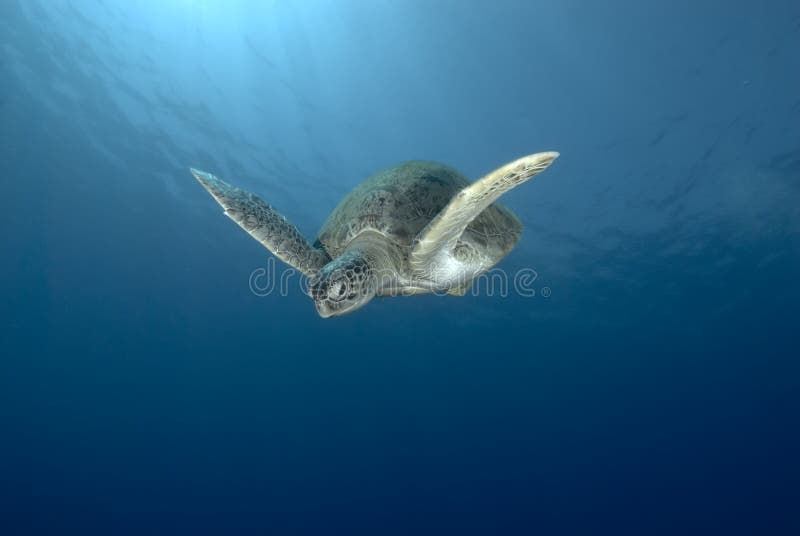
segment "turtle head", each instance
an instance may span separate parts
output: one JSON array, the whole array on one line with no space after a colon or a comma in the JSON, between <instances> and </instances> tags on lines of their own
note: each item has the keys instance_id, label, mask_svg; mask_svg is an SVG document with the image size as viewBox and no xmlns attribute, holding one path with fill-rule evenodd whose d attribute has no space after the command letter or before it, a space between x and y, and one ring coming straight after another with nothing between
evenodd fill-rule
<instances>
[{"instance_id":1,"label":"turtle head","mask_svg":"<svg viewBox=\"0 0 800 536\"><path fill-rule=\"evenodd\" d=\"M327 264L309 280L309 294L314 301L318 314L324 318L342 315L359 309L374 297L377 289L376 279L370 264L367 259L356 252L349 252Z\"/></svg>"}]
</instances>

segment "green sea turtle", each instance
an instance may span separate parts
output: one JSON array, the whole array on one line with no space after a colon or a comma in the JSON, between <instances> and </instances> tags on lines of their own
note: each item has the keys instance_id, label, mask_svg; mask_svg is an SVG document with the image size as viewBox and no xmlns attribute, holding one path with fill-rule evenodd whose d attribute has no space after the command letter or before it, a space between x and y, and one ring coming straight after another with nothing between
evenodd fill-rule
<instances>
[{"instance_id":1,"label":"green sea turtle","mask_svg":"<svg viewBox=\"0 0 800 536\"><path fill-rule=\"evenodd\" d=\"M408 295L435 292L463 295L477 276L493 267L512 250L520 238L522 225L510 210L495 202L501 195L544 170L559 156L557 152L543 152L518 159L492 172L472 184L451 167L429 161L410 161L382 171L368 178L343 199L324 224L314 244L309 243L291 223L256 195L232 186L208 173L191 168L192 173L224 209L226 214L277 257L309 277L309 292L321 317L342 315L360 308L375 296Z\"/></svg>"}]
</instances>

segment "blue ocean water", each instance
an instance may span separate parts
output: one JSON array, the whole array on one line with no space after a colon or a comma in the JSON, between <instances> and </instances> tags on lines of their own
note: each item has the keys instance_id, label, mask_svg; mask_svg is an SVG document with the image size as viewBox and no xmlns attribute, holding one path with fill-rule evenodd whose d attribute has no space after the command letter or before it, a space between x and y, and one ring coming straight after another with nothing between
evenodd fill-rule
<instances>
[{"instance_id":1,"label":"blue ocean water","mask_svg":"<svg viewBox=\"0 0 800 536\"><path fill-rule=\"evenodd\" d=\"M0 155L3 168L0 220L0 534L799 534L800 510L798 318L800 294L800 4L792 1L720 1L324 0L215 2L196 0L3 0L0 4ZM453 166L473 180L522 154L557 149L562 155L548 171L502 198L526 225L519 246L499 265L507 274L530 273L527 293L377 299L352 315L322 320L298 286L260 296L250 290L251 273L270 264L268 252L233 224L187 171L193 165L258 194L285 214L310 240L340 199L366 176L403 160L428 158Z\"/></svg>"}]
</instances>

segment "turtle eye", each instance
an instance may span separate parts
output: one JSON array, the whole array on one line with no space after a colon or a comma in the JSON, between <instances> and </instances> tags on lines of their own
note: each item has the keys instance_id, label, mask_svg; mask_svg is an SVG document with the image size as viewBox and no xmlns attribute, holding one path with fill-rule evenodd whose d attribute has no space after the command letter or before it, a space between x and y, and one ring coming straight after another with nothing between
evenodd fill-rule
<instances>
[{"instance_id":1,"label":"turtle eye","mask_svg":"<svg viewBox=\"0 0 800 536\"><path fill-rule=\"evenodd\" d=\"M347 291L347 286L346 282L340 279L331 283L328 290L328 298L334 301L339 301L343 299Z\"/></svg>"}]
</instances>

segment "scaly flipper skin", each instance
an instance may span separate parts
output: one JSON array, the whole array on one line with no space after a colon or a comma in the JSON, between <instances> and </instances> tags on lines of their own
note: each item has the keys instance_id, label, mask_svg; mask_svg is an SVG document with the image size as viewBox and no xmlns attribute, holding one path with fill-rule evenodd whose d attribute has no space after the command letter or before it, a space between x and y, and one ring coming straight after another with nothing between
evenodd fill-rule
<instances>
[{"instance_id":1,"label":"scaly flipper skin","mask_svg":"<svg viewBox=\"0 0 800 536\"><path fill-rule=\"evenodd\" d=\"M256 195L232 186L209 173L190 168L191 172L195 177L224 209L225 214L251 235L278 258L309 276L314 274L331 260L324 251L314 248L301 234L295 226L290 223L280 214Z\"/></svg>"},{"instance_id":2,"label":"scaly flipper skin","mask_svg":"<svg viewBox=\"0 0 800 536\"><path fill-rule=\"evenodd\" d=\"M452 252L459 238L470 223L484 210L497 200L500 196L544 170L560 155L556 152L543 152L521 158L494 171L459 192L431 221L417 236L409 260L409 266L413 272L424 278L433 272L431 268L445 263L452 258Z\"/></svg>"}]
</instances>

